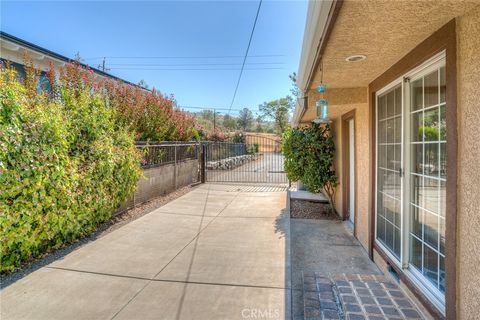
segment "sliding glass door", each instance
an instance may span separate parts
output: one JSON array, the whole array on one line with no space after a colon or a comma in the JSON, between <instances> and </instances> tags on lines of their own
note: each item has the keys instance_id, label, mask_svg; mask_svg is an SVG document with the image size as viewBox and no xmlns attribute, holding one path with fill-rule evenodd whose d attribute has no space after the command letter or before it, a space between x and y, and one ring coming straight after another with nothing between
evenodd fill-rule
<instances>
[{"instance_id":1,"label":"sliding glass door","mask_svg":"<svg viewBox=\"0 0 480 320\"><path fill-rule=\"evenodd\" d=\"M444 55L439 55L377 93L376 124L376 242L406 274L412 278L419 286L440 305L444 305L445 279L445 243L446 169L446 135L445 60Z\"/></svg>"}]
</instances>

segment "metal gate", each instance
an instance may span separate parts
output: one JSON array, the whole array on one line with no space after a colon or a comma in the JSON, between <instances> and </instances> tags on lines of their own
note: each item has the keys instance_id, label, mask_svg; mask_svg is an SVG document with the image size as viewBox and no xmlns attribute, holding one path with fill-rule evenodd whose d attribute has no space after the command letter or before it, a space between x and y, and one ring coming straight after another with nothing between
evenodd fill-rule
<instances>
[{"instance_id":1,"label":"metal gate","mask_svg":"<svg viewBox=\"0 0 480 320\"><path fill-rule=\"evenodd\" d=\"M279 184L286 185L288 180L284 171L284 157L281 150L281 138L275 135L259 134L247 134L241 138L241 142L207 142L204 144L205 162L205 180L209 182L261 183L266 184Z\"/></svg>"}]
</instances>

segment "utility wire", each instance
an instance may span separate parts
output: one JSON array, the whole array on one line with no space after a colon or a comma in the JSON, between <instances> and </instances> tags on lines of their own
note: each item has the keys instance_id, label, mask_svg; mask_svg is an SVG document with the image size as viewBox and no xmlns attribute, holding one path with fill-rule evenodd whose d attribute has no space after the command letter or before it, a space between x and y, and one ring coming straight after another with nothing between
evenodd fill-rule
<instances>
[{"instance_id":1,"label":"utility wire","mask_svg":"<svg viewBox=\"0 0 480 320\"><path fill-rule=\"evenodd\" d=\"M244 69L247 70L282 70L286 68L277 67L273 67L241 68L149 68L121 67L115 67L113 68L109 68L109 70L140 70L151 71L158 70L169 71L167 70L174 71L196 71L194 70L201 71L230 70L239 70L243 71Z\"/></svg>"},{"instance_id":2,"label":"utility wire","mask_svg":"<svg viewBox=\"0 0 480 320\"><path fill-rule=\"evenodd\" d=\"M131 63L110 63L107 65L112 66L159 66L163 67L168 66L241 66L241 63L197 63L175 64L145 64L139 63L141 64ZM252 62L248 63L245 64L249 65L283 65L286 63L282 62Z\"/></svg>"},{"instance_id":3,"label":"utility wire","mask_svg":"<svg viewBox=\"0 0 480 320\"><path fill-rule=\"evenodd\" d=\"M221 55L219 56L108 56L96 57L82 58L82 60L92 60L108 58L109 59L217 59L238 58L242 58L245 56L231 55ZM267 57L283 57L286 55L278 54L264 54L262 55L252 55L249 57L256 57L260 58ZM258 17L258 12L257 15Z\"/></svg>"},{"instance_id":4,"label":"utility wire","mask_svg":"<svg viewBox=\"0 0 480 320\"><path fill-rule=\"evenodd\" d=\"M234 103L238 89L244 69L247 58L254 33L258 18L262 3L262 0L260 0L259 3L254 22L247 48L244 57L242 65L235 89L228 113L229 113Z\"/></svg>"}]
</instances>

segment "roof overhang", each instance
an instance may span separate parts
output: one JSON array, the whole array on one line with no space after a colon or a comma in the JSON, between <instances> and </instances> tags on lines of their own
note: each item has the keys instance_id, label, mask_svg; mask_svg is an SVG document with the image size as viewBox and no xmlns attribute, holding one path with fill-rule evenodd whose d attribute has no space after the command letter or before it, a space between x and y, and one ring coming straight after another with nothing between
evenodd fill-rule
<instances>
[{"instance_id":1,"label":"roof overhang","mask_svg":"<svg viewBox=\"0 0 480 320\"><path fill-rule=\"evenodd\" d=\"M297 127L304 112L306 105L306 94L311 83L316 69L319 63L335 20L343 2L342 0L324 0L322 1L313 1L309 2L300 62L297 77L297 85L300 90L301 96L298 98L292 119L292 125Z\"/></svg>"}]
</instances>

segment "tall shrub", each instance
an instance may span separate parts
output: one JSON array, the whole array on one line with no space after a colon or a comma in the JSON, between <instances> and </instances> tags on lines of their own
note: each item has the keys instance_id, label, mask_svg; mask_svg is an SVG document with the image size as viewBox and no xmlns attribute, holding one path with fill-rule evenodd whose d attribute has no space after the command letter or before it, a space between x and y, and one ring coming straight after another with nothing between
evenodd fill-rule
<instances>
[{"instance_id":1,"label":"tall shrub","mask_svg":"<svg viewBox=\"0 0 480 320\"><path fill-rule=\"evenodd\" d=\"M19 82L14 70L6 68L0 68L0 184L2 188L0 192L0 271L12 270L23 262L44 252L92 232L98 224L110 218L112 211L134 191L140 174L138 154L131 134L116 123L115 110L107 107L105 98L94 90L89 79L91 73L85 70L66 82L64 77L52 92L58 93L51 97Z\"/></svg>"},{"instance_id":2,"label":"tall shrub","mask_svg":"<svg viewBox=\"0 0 480 320\"><path fill-rule=\"evenodd\" d=\"M304 128L292 128L287 130L284 134L282 147L285 158L285 170L289 179L295 181L301 180L309 191L316 192L324 191L329 199L332 209L335 210L335 194L338 183L338 178L334 169L334 163L335 147L330 125L329 124L323 125L313 123L309 126Z\"/></svg>"}]
</instances>

